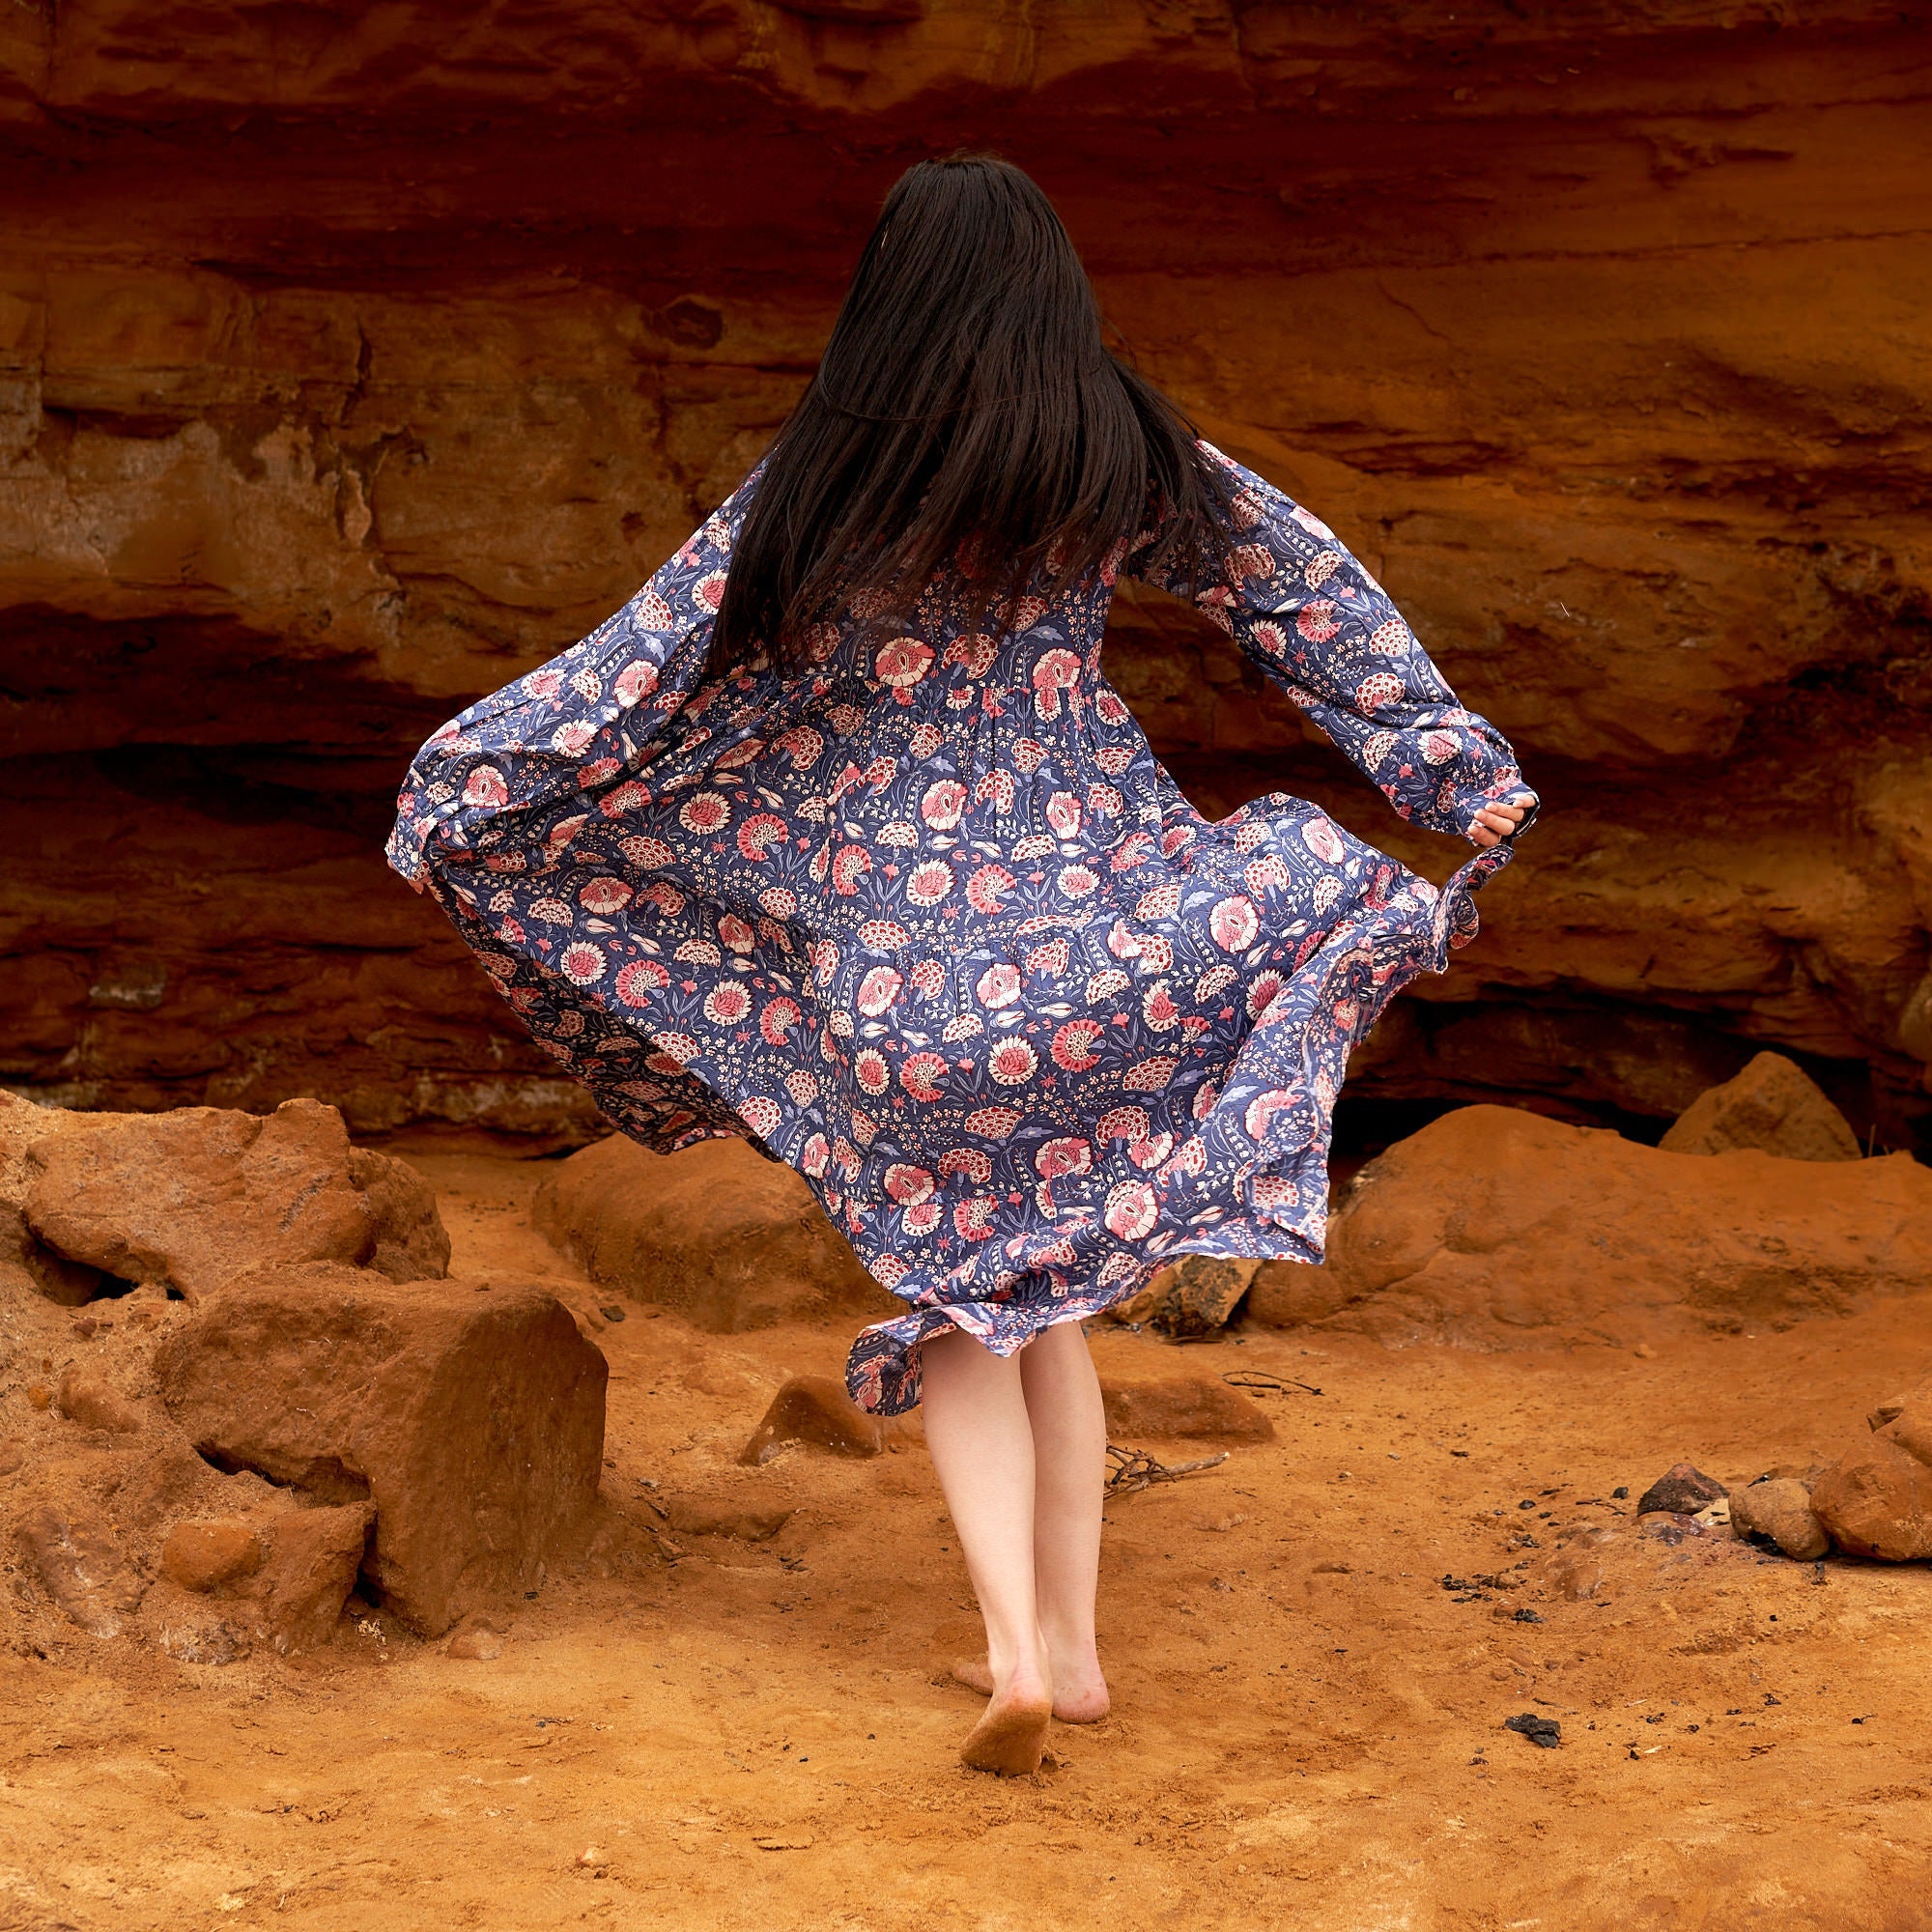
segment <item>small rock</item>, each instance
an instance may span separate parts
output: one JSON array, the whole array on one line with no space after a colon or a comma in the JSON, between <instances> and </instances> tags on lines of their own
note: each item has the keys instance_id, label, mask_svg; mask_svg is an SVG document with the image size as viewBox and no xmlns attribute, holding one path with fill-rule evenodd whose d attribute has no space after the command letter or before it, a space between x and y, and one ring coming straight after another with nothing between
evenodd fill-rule
<instances>
[{"instance_id":1,"label":"small rock","mask_svg":"<svg viewBox=\"0 0 1932 1932\"><path fill-rule=\"evenodd\" d=\"M39 1411L44 1411L49 1408L52 1399L51 1391L43 1383L34 1383L29 1386L26 1392L30 1406Z\"/></svg>"},{"instance_id":2,"label":"small rock","mask_svg":"<svg viewBox=\"0 0 1932 1932\"><path fill-rule=\"evenodd\" d=\"M1118 1320L1147 1323L1178 1340L1198 1339L1220 1330L1228 1324L1262 1265L1261 1262L1197 1255L1185 1257L1156 1274L1144 1290L1112 1311Z\"/></svg>"},{"instance_id":3,"label":"small rock","mask_svg":"<svg viewBox=\"0 0 1932 1932\"><path fill-rule=\"evenodd\" d=\"M610 1863L607 1855L600 1849L594 1846L585 1849L579 1854L576 1861L580 1866L592 1869L600 1868Z\"/></svg>"},{"instance_id":4,"label":"small rock","mask_svg":"<svg viewBox=\"0 0 1932 1932\"><path fill-rule=\"evenodd\" d=\"M1664 1513L1692 1516L1709 1504L1728 1496L1725 1487L1686 1462L1674 1465L1642 1493L1636 1504L1636 1514Z\"/></svg>"},{"instance_id":5,"label":"small rock","mask_svg":"<svg viewBox=\"0 0 1932 1932\"><path fill-rule=\"evenodd\" d=\"M502 1634L494 1624L481 1619L471 1618L465 1621L450 1637L445 1647L445 1654L453 1659L471 1661L491 1661L500 1656L503 1648Z\"/></svg>"},{"instance_id":6,"label":"small rock","mask_svg":"<svg viewBox=\"0 0 1932 1932\"><path fill-rule=\"evenodd\" d=\"M600 1306L599 1312L606 1321L611 1323L622 1323L627 1318L627 1313L622 1305L612 1304Z\"/></svg>"},{"instance_id":7,"label":"small rock","mask_svg":"<svg viewBox=\"0 0 1932 1932\"><path fill-rule=\"evenodd\" d=\"M1742 1535L1761 1538L1772 1543L1787 1556L1800 1561L1812 1561L1828 1552L1830 1540L1812 1509L1808 1492L1798 1480L1787 1478L1766 1478L1733 1492L1730 1497L1730 1518L1733 1527Z\"/></svg>"},{"instance_id":8,"label":"small rock","mask_svg":"<svg viewBox=\"0 0 1932 1932\"><path fill-rule=\"evenodd\" d=\"M1560 1721L1535 1714L1524 1713L1505 1720L1503 1727L1520 1735L1536 1746L1545 1748L1557 1748L1561 1742Z\"/></svg>"},{"instance_id":9,"label":"small rock","mask_svg":"<svg viewBox=\"0 0 1932 1932\"><path fill-rule=\"evenodd\" d=\"M0 1477L12 1475L21 1467L25 1458L25 1446L17 1436L0 1439Z\"/></svg>"},{"instance_id":10,"label":"small rock","mask_svg":"<svg viewBox=\"0 0 1932 1932\"><path fill-rule=\"evenodd\" d=\"M256 1590L274 1648L284 1654L320 1647L331 1638L363 1561L375 1510L366 1502L288 1512L274 1519L265 1531L268 1548Z\"/></svg>"},{"instance_id":11,"label":"small rock","mask_svg":"<svg viewBox=\"0 0 1932 1932\"><path fill-rule=\"evenodd\" d=\"M23 1552L42 1578L51 1598L71 1621L97 1638L109 1639L121 1634L123 1617L138 1608L147 1585L104 1526L86 1517L71 1517L49 1504L31 1509L20 1523L19 1538Z\"/></svg>"},{"instance_id":12,"label":"small rock","mask_svg":"<svg viewBox=\"0 0 1932 1932\"><path fill-rule=\"evenodd\" d=\"M232 1521L178 1522L168 1534L161 1554L162 1573L181 1588L205 1594L254 1575L262 1568L266 1553L261 1539L249 1524Z\"/></svg>"},{"instance_id":13,"label":"small rock","mask_svg":"<svg viewBox=\"0 0 1932 1932\"><path fill-rule=\"evenodd\" d=\"M879 1455L884 1450L886 1431L883 1420L856 1406L841 1380L822 1376L794 1377L781 1386L737 1460L752 1466L767 1462L790 1441L827 1448L840 1454L867 1457Z\"/></svg>"},{"instance_id":14,"label":"small rock","mask_svg":"<svg viewBox=\"0 0 1932 1932\"><path fill-rule=\"evenodd\" d=\"M1867 1427L1875 1433L1895 1420L1904 1410L1913 1398L1908 1395L1898 1395L1879 1403L1867 1414Z\"/></svg>"},{"instance_id":15,"label":"small rock","mask_svg":"<svg viewBox=\"0 0 1932 1932\"><path fill-rule=\"evenodd\" d=\"M1850 1552L1892 1562L1932 1557L1932 1386L1905 1398L1891 1418L1845 1452L1819 1479L1810 1493L1809 1506L1835 1546Z\"/></svg>"},{"instance_id":16,"label":"small rock","mask_svg":"<svg viewBox=\"0 0 1932 1932\"><path fill-rule=\"evenodd\" d=\"M1102 1395L1109 1436L1128 1440L1138 1437L1209 1439L1241 1442L1262 1442L1275 1439L1273 1421L1260 1406L1221 1380L1206 1378L1179 1378L1149 1382L1102 1383Z\"/></svg>"},{"instance_id":17,"label":"small rock","mask_svg":"<svg viewBox=\"0 0 1932 1932\"><path fill-rule=\"evenodd\" d=\"M111 1435L128 1435L140 1432L144 1420L138 1408L98 1378L77 1367L70 1367L60 1383L60 1404L63 1414L80 1426Z\"/></svg>"}]
</instances>

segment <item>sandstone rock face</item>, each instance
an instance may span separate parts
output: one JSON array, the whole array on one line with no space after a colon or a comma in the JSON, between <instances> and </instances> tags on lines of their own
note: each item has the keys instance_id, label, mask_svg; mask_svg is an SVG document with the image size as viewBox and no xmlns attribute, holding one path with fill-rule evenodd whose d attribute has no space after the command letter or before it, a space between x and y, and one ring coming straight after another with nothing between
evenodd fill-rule
<instances>
[{"instance_id":1,"label":"sandstone rock face","mask_svg":"<svg viewBox=\"0 0 1932 1932\"><path fill-rule=\"evenodd\" d=\"M88 1107L336 1101L359 1135L410 1126L568 1145L598 1130L582 1092L551 1075L436 913L384 874L377 852L402 759L443 716L587 630L628 596L753 461L804 382L881 191L910 154L995 143L1056 194L1124 345L1223 444L1306 497L1383 578L1460 689L1520 743L1551 809L1483 906L1490 935L1357 1055L1358 1097L1517 1099L1589 1119L1671 1119L1766 1044L1793 1051L1894 1148L1923 1129L1932 1048L1932 666L1923 632L1928 302L1895 239L1923 225L1924 71L1912 11L1827 3L1770 16L1710 0L1497 9L1056 6L568 0L532 12L438 1L304 11L295 53L286 10L71 0L9 13L0 46L0 598L11 861L0 885L0 1053L9 1079ZM1109 666L1179 779L1214 811L1276 784L1304 792L1441 875L1452 848L1404 833L1214 634L1156 597L1119 606ZM607 164L613 142L648 144L647 184Z\"/></svg>"},{"instance_id":2,"label":"sandstone rock face","mask_svg":"<svg viewBox=\"0 0 1932 1932\"><path fill-rule=\"evenodd\" d=\"M1835 1546L1856 1554L1895 1562L1932 1557L1932 1385L1907 1398L1900 1409L1827 1469L1810 1492L1810 1507Z\"/></svg>"},{"instance_id":3,"label":"sandstone rock face","mask_svg":"<svg viewBox=\"0 0 1932 1932\"><path fill-rule=\"evenodd\" d=\"M1246 1305L1252 1320L1286 1324L1322 1320L1392 1339L1433 1335L1472 1344L1520 1346L1541 1335L1627 1339L1652 1328L1738 1327L1847 1310L1866 1295L1922 1293L1932 1280L1932 1173L1905 1154L1854 1162L1793 1161L1746 1151L1719 1159L1660 1151L1603 1130L1577 1128L1520 1111L1477 1105L1448 1114L1367 1165L1338 1202L1321 1268L1269 1263L1258 1273Z\"/></svg>"},{"instance_id":4,"label":"sandstone rock face","mask_svg":"<svg viewBox=\"0 0 1932 1932\"><path fill-rule=\"evenodd\" d=\"M1860 1159L1860 1144L1843 1115L1804 1072L1784 1056L1768 1052L1757 1055L1736 1078L1707 1091L1690 1105L1658 1143L1662 1150L1671 1152L1716 1154L1751 1148L1785 1159L1836 1161Z\"/></svg>"},{"instance_id":5,"label":"sandstone rock face","mask_svg":"<svg viewBox=\"0 0 1932 1932\"><path fill-rule=\"evenodd\" d=\"M316 1261L368 1264L384 1270L442 1272L449 1246L427 1183L393 1158L352 1151L339 1111L313 1101L290 1100L266 1119L231 1110L197 1108L108 1121L87 1132L48 1133L25 1149L24 1228L44 1252L110 1275L177 1288L193 1298L249 1267Z\"/></svg>"},{"instance_id":6,"label":"sandstone rock face","mask_svg":"<svg viewBox=\"0 0 1932 1932\"><path fill-rule=\"evenodd\" d=\"M891 1311L899 1304L863 1268L797 1174L733 1140L705 1143L668 1157L650 1153L622 1136L613 1136L560 1162L537 1192L533 1223L556 1247L575 1257L599 1285L674 1310L712 1332L731 1333L787 1319Z\"/></svg>"},{"instance_id":7,"label":"sandstone rock face","mask_svg":"<svg viewBox=\"0 0 1932 1932\"><path fill-rule=\"evenodd\" d=\"M375 1507L377 1527L366 1574L387 1606L420 1632L440 1634L465 1611L532 1586L548 1551L592 1502L601 1469L607 1365L560 1304L540 1291L429 1283L392 1285L362 1270L317 1264L264 1270L237 1280L156 1349L156 1375L167 1410L202 1453L225 1468L248 1467L329 1504ZM335 1560L310 1549L297 1563L306 1577Z\"/></svg>"}]
</instances>

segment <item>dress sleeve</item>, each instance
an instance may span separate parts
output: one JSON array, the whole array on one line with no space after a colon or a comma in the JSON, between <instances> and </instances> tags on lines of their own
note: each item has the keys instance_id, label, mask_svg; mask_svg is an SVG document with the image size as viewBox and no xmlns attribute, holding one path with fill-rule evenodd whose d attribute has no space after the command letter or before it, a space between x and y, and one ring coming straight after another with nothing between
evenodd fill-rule
<instances>
[{"instance_id":1,"label":"dress sleeve","mask_svg":"<svg viewBox=\"0 0 1932 1932\"><path fill-rule=\"evenodd\" d=\"M1158 538L1158 528L1143 533L1122 566L1126 574L1195 601L1379 788L1402 817L1433 830L1468 837L1481 807L1505 800L1530 805L1518 835L1536 817L1536 795L1522 783L1512 748L1494 725L1461 705L1378 582L1321 522L1262 478L1204 443L1201 448L1228 469L1233 489L1232 523L1219 580L1193 589L1179 564L1152 571L1136 566Z\"/></svg>"},{"instance_id":2,"label":"dress sleeve","mask_svg":"<svg viewBox=\"0 0 1932 1932\"><path fill-rule=\"evenodd\" d=\"M638 766L646 748L701 684L733 544L749 503L755 471L627 604L578 643L459 714L440 728L418 751L398 797L398 818L386 847L389 865L420 893L438 861L474 854L492 822L554 809L577 792L603 786Z\"/></svg>"}]
</instances>

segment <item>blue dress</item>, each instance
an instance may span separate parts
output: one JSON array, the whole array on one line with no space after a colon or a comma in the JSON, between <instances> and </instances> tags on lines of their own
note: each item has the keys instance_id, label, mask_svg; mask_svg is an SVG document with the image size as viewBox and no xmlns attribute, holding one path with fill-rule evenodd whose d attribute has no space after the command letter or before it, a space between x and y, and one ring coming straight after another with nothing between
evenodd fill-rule
<instances>
[{"instance_id":1,"label":"blue dress","mask_svg":"<svg viewBox=\"0 0 1932 1932\"><path fill-rule=\"evenodd\" d=\"M1508 843L1478 853L1439 891L1301 800L1275 792L1216 822L1194 810L1098 667L1113 584L1152 547L1147 530L1067 595L1024 597L999 633L965 628L956 582L932 583L896 636L861 605L809 639L815 664L798 677L754 670L706 681L706 650L754 474L634 598L582 641L451 720L418 753L401 795L390 863L438 900L531 1033L623 1131L658 1151L738 1133L792 1166L905 1313L858 1336L847 1375L856 1401L889 1414L918 1402L921 1344L950 1321L1007 1354L1050 1323L1092 1317L1183 1253L1321 1261L1331 1116L1350 1051L1400 987L1475 935L1474 891L1511 857ZM1255 474L1209 451L1233 472L1234 521L1222 580L1195 599L1415 824L1465 835L1483 804L1524 794L1509 744L1459 703L1380 587L1321 523Z\"/></svg>"}]
</instances>

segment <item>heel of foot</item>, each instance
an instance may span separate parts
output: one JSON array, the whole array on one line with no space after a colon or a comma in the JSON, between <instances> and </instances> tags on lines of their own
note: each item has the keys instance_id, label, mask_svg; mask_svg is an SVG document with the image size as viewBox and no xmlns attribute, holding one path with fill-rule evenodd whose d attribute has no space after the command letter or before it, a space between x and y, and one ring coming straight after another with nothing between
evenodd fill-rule
<instances>
[{"instance_id":1,"label":"heel of foot","mask_svg":"<svg viewBox=\"0 0 1932 1932\"><path fill-rule=\"evenodd\" d=\"M1051 1718L1049 1704L1013 1706L988 1712L964 1742L959 1755L967 1767L1003 1776L1025 1776L1038 1769L1044 1752Z\"/></svg>"}]
</instances>

